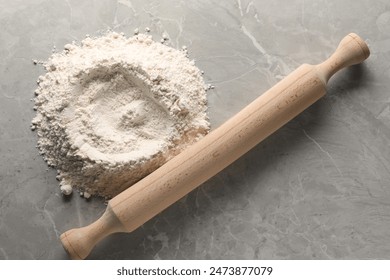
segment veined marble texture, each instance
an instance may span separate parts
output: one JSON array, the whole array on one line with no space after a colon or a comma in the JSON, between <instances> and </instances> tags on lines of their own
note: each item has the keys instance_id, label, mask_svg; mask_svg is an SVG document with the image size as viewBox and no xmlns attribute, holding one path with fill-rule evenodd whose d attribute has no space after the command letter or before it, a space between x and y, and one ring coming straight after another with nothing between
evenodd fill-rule
<instances>
[{"instance_id":1,"label":"veined marble texture","mask_svg":"<svg viewBox=\"0 0 390 280\"><path fill-rule=\"evenodd\" d=\"M214 129L303 63L317 64L327 58L346 34L354 32L367 39L371 52L370 58L361 65L344 70L331 79L326 96L219 174L132 233L114 234L103 241L91 252L90 259L390 259L390 5L388 0L372 0L217 1L68 0L0 1L0 259L68 259L58 238L61 233L71 228L87 225L100 216L105 208L103 201L95 198L87 202L75 193L70 200L62 199L54 170L47 167L36 149L36 134L28 128L34 115L32 98L38 76L44 73L43 67L33 65L32 59L46 60L55 48L60 51L67 42L82 40L86 34L97 35L109 29L131 36L135 27L142 31L148 26L157 41L164 31L169 37L168 44L176 48L187 46L190 56L205 73L205 81L216 88L208 92L210 120Z\"/></svg>"}]
</instances>

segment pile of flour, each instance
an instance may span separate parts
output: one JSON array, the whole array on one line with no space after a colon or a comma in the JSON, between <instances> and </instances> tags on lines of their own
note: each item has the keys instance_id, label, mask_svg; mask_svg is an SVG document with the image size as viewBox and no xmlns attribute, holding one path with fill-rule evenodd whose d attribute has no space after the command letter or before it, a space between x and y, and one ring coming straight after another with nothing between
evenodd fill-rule
<instances>
[{"instance_id":1,"label":"pile of flour","mask_svg":"<svg viewBox=\"0 0 390 280\"><path fill-rule=\"evenodd\" d=\"M103 36L95 38L87 37L78 45L74 43L65 45L64 51L52 55L45 64L46 74L39 77L35 100L36 117L32 120L32 129L37 130L39 151L49 165L57 169L61 187L68 192L71 187L90 194L109 198L116 195L159 167L186 147L199 139L209 131L207 112L206 88L200 70L187 57L186 51L174 49L158 42L153 41L151 36L140 34L128 38L121 34L111 32Z\"/></svg>"}]
</instances>

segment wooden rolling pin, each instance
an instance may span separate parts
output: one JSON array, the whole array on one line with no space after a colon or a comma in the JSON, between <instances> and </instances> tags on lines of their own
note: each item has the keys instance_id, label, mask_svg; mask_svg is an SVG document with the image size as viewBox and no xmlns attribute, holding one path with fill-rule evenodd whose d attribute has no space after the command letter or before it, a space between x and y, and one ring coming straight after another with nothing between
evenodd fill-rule
<instances>
[{"instance_id":1,"label":"wooden rolling pin","mask_svg":"<svg viewBox=\"0 0 390 280\"><path fill-rule=\"evenodd\" d=\"M326 94L326 84L331 76L344 67L362 62L368 57L370 53L367 45L360 37L352 33L343 38L335 52L332 56L321 64L315 65L304 64L258 98L222 125L172 159L155 171L109 201L106 211L98 220L86 227L72 229L62 234L60 238L64 248L72 259L85 259L96 243L108 235L117 232L131 232L203 183L226 167L304 110L320 98Z\"/></svg>"}]
</instances>

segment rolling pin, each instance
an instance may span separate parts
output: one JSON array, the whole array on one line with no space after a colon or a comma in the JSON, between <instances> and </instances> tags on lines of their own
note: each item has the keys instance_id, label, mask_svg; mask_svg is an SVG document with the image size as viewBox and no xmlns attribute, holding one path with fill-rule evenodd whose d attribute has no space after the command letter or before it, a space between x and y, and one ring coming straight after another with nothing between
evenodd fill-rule
<instances>
[{"instance_id":1,"label":"rolling pin","mask_svg":"<svg viewBox=\"0 0 390 280\"><path fill-rule=\"evenodd\" d=\"M87 257L95 244L108 235L117 232L131 232L203 183L226 167L315 102L326 94L326 85L330 77L342 68L363 62L370 54L368 46L358 35L352 33L343 38L333 55L323 62L317 65L303 64L298 68L219 127L144 178L109 201L106 211L99 219L88 226L69 230L62 234L60 238L64 248L72 259L83 259Z\"/></svg>"}]
</instances>

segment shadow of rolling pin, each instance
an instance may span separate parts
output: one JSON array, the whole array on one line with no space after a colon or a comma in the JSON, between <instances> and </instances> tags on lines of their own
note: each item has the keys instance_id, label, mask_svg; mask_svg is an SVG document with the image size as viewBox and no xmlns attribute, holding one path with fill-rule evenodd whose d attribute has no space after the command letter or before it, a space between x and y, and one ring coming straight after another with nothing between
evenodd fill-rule
<instances>
[{"instance_id":1,"label":"shadow of rolling pin","mask_svg":"<svg viewBox=\"0 0 390 280\"><path fill-rule=\"evenodd\" d=\"M326 94L326 85L331 76L343 68L360 63L369 57L370 53L367 44L357 35L352 33L343 38L333 55L325 61L317 65L304 64L259 97L222 125L172 159L155 171L109 201L106 211L98 220L86 227L72 229L62 234L60 238L64 248L72 259L85 259L98 241L115 232L131 232L206 181L243 155L256 145Z\"/></svg>"}]
</instances>

